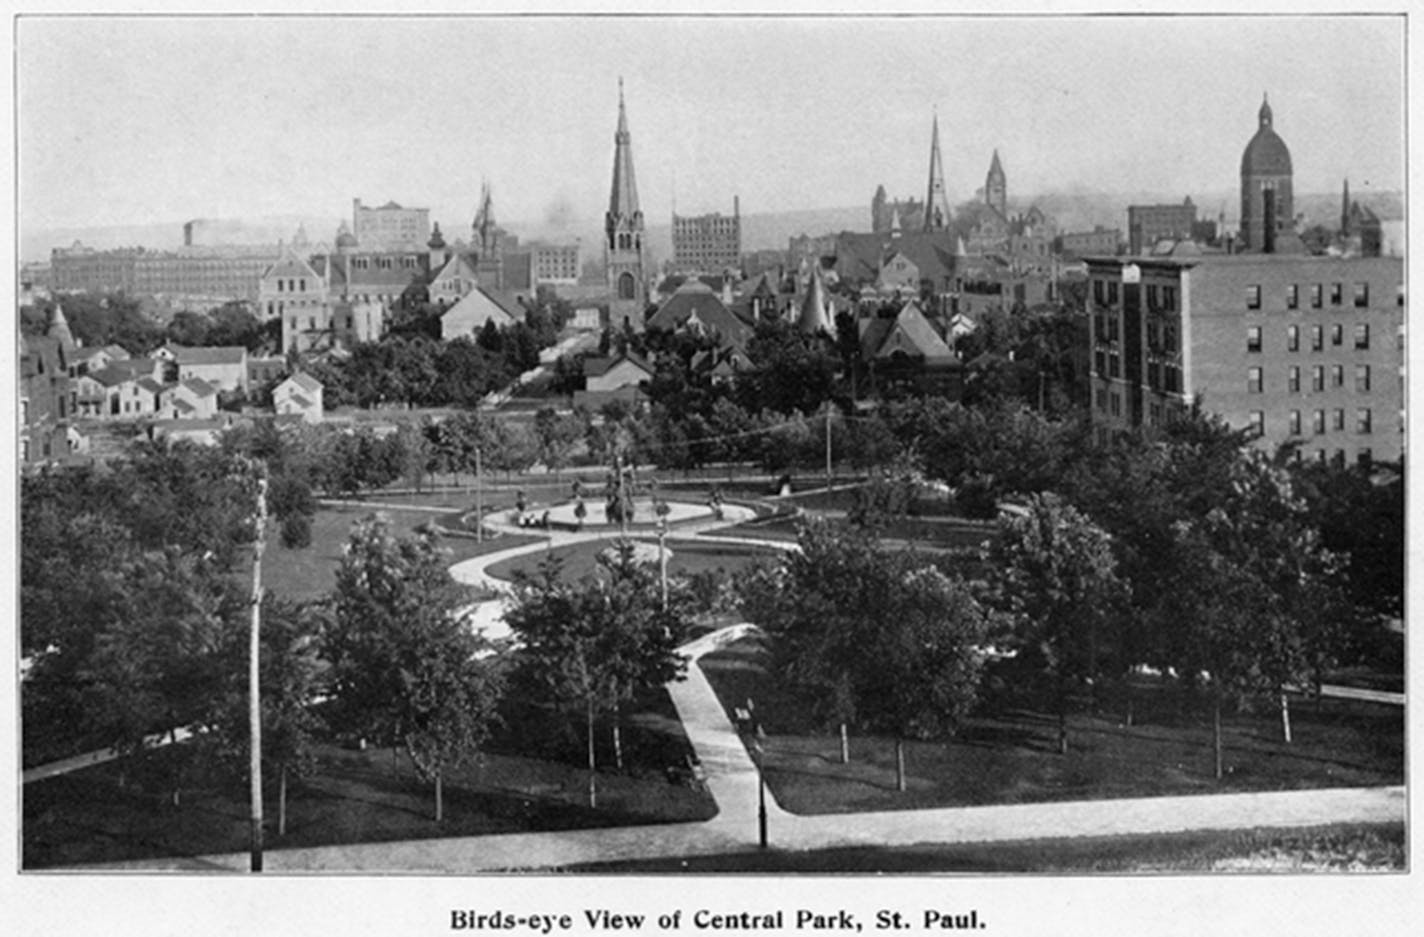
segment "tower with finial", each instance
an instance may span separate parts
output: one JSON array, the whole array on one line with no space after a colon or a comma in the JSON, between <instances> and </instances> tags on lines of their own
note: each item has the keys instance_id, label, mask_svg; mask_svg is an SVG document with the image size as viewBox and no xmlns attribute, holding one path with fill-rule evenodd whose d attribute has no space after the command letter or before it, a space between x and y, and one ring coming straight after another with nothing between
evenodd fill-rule
<instances>
[{"instance_id":1,"label":"tower with finial","mask_svg":"<svg viewBox=\"0 0 1424 937\"><path fill-rule=\"evenodd\" d=\"M984 192L986 203L993 208L1002 216L1007 217L1007 188L1006 175L1003 169L997 149L994 149L991 164L987 174Z\"/></svg>"},{"instance_id":2,"label":"tower with finial","mask_svg":"<svg viewBox=\"0 0 1424 937\"><path fill-rule=\"evenodd\" d=\"M936 111L933 121L928 186L925 202L923 227L925 231L942 231L947 229L951 219L945 186Z\"/></svg>"},{"instance_id":3,"label":"tower with finial","mask_svg":"<svg viewBox=\"0 0 1424 937\"><path fill-rule=\"evenodd\" d=\"M638 199L623 89L623 82L620 76L618 121L615 136L615 154L609 206L605 218L604 258L607 282L610 293L610 323L617 329L627 325L642 331L647 287L644 238L644 220Z\"/></svg>"},{"instance_id":4,"label":"tower with finial","mask_svg":"<svg viewBox=\"0 0 1424 937\"><path fill-rule=\"evenodd\" d=\"M1294 226L1291 157L1287 146L1273 128L1273 113L1265 94L1258 115L1258 129L1243 152L1241 167L1241 206L1239 243L1243 251L1277 253L1281 241L1294 238Z\"/></svg>"},{"instance_id":5,"label":"tower with finial","mask_svg":"<svg viewBox=\"0 0 1424 937\"><path fill-rule=\"evenodd\" d=\"M472 244L477 252L476 267L476 276L481 285L487 288L503 289L503 257L502 232L495 219L491 188L488 181L482 181L481 200L472 225Z\"/></svg>"}]
</instances>

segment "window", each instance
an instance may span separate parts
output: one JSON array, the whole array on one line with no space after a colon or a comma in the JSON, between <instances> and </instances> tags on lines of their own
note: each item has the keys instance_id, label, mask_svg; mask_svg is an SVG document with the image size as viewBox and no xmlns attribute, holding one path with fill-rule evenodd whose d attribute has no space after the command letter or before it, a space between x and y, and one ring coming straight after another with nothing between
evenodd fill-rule
<instances>
[{"instance_id":1,"label":"window","mask_svg":"<svg viewBox=\"0 0 1424 937\"><path fill-rule=\"evenodd\" d=\"M1248 392L1253 393L1262 393L1262 369L1259 367L1252 367L1248 369Z\"/></svg>"},{"instance_id":2,"label":"window","mask_svg":"<svg viewBox=\"0 0 1424 937\"><path fill-rule=\"evenodd\" d=\"M1370 366L1365 364L1355 366L1355 392L1368 393L1370 389Z\"/></svg>"},{"instance_id":3,"label":"window","mask_svg":"<svg viewBox=\"0 0 1424 937\"><path fill-rule=\"evenodd\" d=\"M1325 420L1325 410L1315 410L1313 416L1313 430L1315 435L1320 435L1324 434L1326 425Z\"/></svg>"},{"instance_id":4,"label":"window","mask_svg":"<svg viewBox=\"0 0 1424 937\"><path fill-rule=\"evenodd\" d=\"M1095 403L1098 410L1106 412L1107 406L1106 392L1101 388L1097 388L1095 391Z\"/></svg>"},{"instance_id":5,"label":"window","mask_svg":"<svg viewBox=\"0 0 1424 937\"><path fill-rule=\"evenodd\" d=\"M1096 278L1093 282L1093 299L1096 305L1106 305L1105 294L1105 281Z\"/></svg>"},{"instance_id":6,"label":"window","mask_svg":"<svg viewBox=\"0 0 1424 937\"><path fill-rule=\"evenodd\" d=\"M1324 366L1320 365L1315 365L1312 370L1312 390L1315 392L1322 392L1325 388L1325 379Z\"/></svg>"},{"instance_id":7,"label":"window","mask_svg":"<svg viewBox=\"0 0 1424 937\"><path fill-rule=\"evenodd\" d=\"M1120 357L1116 352L1108 354L1108 376L1111 378L1118 378L1121 374Z\"/></svg>"},{"instance_id":8,"label":"window","mask_svg":"<svg viewBox=\"0 0 1424 937\"><path fill-rule=\"evenodd\" d=\"M1357 308L1367 308L1369 304L1369 286L1367 282L1356 282L1354 285L1354 306Z\"/></svg>"},{"instance_id":9,"label":"window","mask_svg":"<svg viewBox=\"0 0 1424 937\"><path fill-rule=\"evenodd\" d=\"M1287 308L1293 310L1297 309L1299 305L1299 289L1297 284L1292 284L1287 287L1286 294L1286 300Z\"/></svg>"},{"instance_id":10,"label":"window","mask_svg":"<svg viewBox=\"0 0 1424 937\"><path fill-rule=\"evenodd\" d=\"M1364 350L1369 348L1369 325L1366 323L1360 323L1355 326L1354 333L1354 347L1359 350Z\"/></svg>"},{"instance_id":11,"label":"window","mask_svg":"<svg viewBox=\"0 0 1424 937\"><path fill-rule=\"evenodd\" d=\"M1248 353L1259 353L1262 349L1262 330L1260 326L1250 326L1247 330L1247 336L1246 349Z\"/></svg>"},{"instance_id":12,"label":"window","mask_svg":"<svg viewBox=\"0 0 1424 937\"><path fill-rule=\"evenodd\" d=\"M1338 306L1342 304L1343 298L1343 285L1338 282L1331 284L1330 297L1330 304L1333 306Z\"/></svg>"},{"instance_id":13,"label":"window","mask_svg":"<svg viewBox=\"0 0 1424 937\"><path fill-rule=\"evenodd\" d=\"M1107 285L1107 296L1108 304L1114 305L1118 302L1119 292L1119 284L1115 281L1109 281Z\"/></svg>"},{"instance_id":14,"label":"window","mask_svg":"<svg viewBox=\"0 0 1424 937\"><path fill-rule=\"evenodd\" d=\"M1288 390L1297 394L1300 390L1300 368L1297 366L1291 366L1288 371Z\"/></svg>"},{"instance_id":15,"label":"window","mask_svg":"<svg viewBox=\"0 0 1424 937\"><path fill-rule=\"evenodd\" d=\"M1331 371L1331 386L1334 388L1342 388L1344 385L1344 373L1343 366L1339 365L1333 365Z\"/></svg>"},{"instance_id":16,"label":"window","mask_svg":"<svg viewBox=\"0 0 1424 937\"><path fill-rule=\"evenodd\" d=\"M1311 286L1311 307L1316 309L1321 308L1323 304L1322 299L1323 293L1323 289L1322 285L1317 283Z\"/></svg>"},{"instance_id":17,"label":"window","mask_svg":"<svg viewBox=\"0 0 1424 937\"><path fill-rule=\"evenodd\" d=\"M1372 468L1372 455L1371 448L1361 448L1357 451L1356 460L1356 464L1361 470L1368 471Z\"/></svg>"},{"instance_id":18,"label":"window","mask_svg":"<svg viewBox=\"0 0 1424 937\"><path fill-rule=\"evenodd\" d=\"M1120 415L1121 411L1121 396L1116 392L1110 393L1110 407L1111 415L1115 417Z\"/></svg>"},{"instance_id":19,"label":"window","mask_svg":"<svg viewBox=\"0 0 1424 937\"><path fill-rule=\"evenodd\" d=\"M1311 350L1317 352L1323 350L1324 345L1323 340L1323 327L1318 324L1311 327Z\"/></svg>"},{"instance_id":20,"label":"window","mask_svg":"<svg viewBox=\"0 0 1424 937\"><path fill-rule=\"evenodd\" d=\"M1344 431L1345 427L1345 410L1342 408L1338 408L1333 411L1332 426L1335 431Z\"/></svg>"},{"instance_id":21,"label":"window","mask_svg":"<svg viewBox=\"0 0 1424 937\"><path fill-rule=\"evenodd\" d=\"M1261 309L1261 291L1259 285L1248 285L1246 288L1246 304L1248 309Z\"/></svg>"},{"instance_id":22,"label":"window","mask_svg":"<svg viewBox=\"0 0 1424 937\"><path fill-rule=\"evenodd\" d=\"M1250 415L1249 424L1250 429L1258 435L1264 435L1265 430L1264 425L1264 411L1251 411Z\"/></svg>"},{"instance_id":23,"label":"window","mask_svg":"<svg viewBox=\"0 0 1424 937\"><path fill-rule=\"evenodd\" d=\"M285 288L285 280L279 278L277 281L277 290L280 294L280 292L284 292Z\"/></svg>"},{"instance_id":24,"label":"window","mask_svg":"<svg viewBox=\"0 0 1424 937\"><path fill-rule=\"evenodd\" d=\"M1163 295L1163 305L1165 309L1170 311L1177 309L1176 296L1176 287L1168 285L1163 287L1162 291Z\"/></svg>"},{"instance_id":25,"label":"window","mask_svg":"<svg viewBox=\"0 0 1424 937\"><path fill-rule=\"evenodd\" d=\"M1297 352L1299 349L1299 327L1295 325L1290 325L1287 330L1287 347L1290 352Z\"/></svg>"},{"instance_id":26,"label":"window","mask_svg":"<svg viewBox=\"0 0 1424 937\"><path fill-rule=\"evenodd\" d=\"M300 290L304 292L306 291L306 282L304 278L301 278L299 281Z\"/></svg>"},{"instance_id":27,"label":"window","mask_svg":"<svg viewBox=\"0 0 1424 937\"><path fill-rule=\"evenodd\" d=\"M1158 309L1160 304L1159 295L1159 286L1155 283L1147 285L1146 289L1147 297L1147 302L1149 309L1154 310Z\"/></svg>"},{"instance_id":28,"label":"window","mask_svg":"<svg viewBox=\"0 0 1424 937\"><path fill-rule=\"evenodd\" d=\"M1331 344L1334 346L1339 346L1343 344L1343 327L1341 323L1334 323L1331 327Z\"/></svg>"},{"instance_id":29,"label":"window","mask_svg":"<svg viewBox=\"0 0 1424 937\"><path fill-rule=\"evenodd\" d=\"M1300 436L1302 427L1301 411L1297 410L1291 410L1289 417L1289 434L1292 436Z\"/></svg>"},{"instance_id":30,"label":"window","mask_svg":"<svg viewBox=\"0 0 1424 937\"><path fill-rule=\"evenodd\" d=\"M1356 432L1360 434L1369 434L1372 430L1372 425L1371 410L1368 408L1358 408L1356 412Z\"/></svg>"}]
</instances>

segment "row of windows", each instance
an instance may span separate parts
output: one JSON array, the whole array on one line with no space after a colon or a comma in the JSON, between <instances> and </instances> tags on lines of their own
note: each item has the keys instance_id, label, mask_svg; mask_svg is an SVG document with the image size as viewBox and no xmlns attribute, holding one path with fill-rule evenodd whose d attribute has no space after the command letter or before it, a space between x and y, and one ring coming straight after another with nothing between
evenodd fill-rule
<instances>
[{"instance_id":1,"label":"row of windows","mask_svg":"<svg viewBox=\"0 0 1424 937\"><path fill-rule=\"evenodd\" d=\"M354 326L354 317L350 315L345 317L345 328L350 331ZM290 327L293 331L297 331L300 327L298 317L293 316L290 320ZM314 330L318 329L316 317L308 317L308 330Z\"/></svg>"},{"instance_id":2,"label":"row of windows","mask_svg":"<svg viewBox=\"0 0 1424 937\"><path fill-rule=\"evenodd\" d=\"M1327 431L1327 414L1329 431L1344 432L1347 426L1347 411L1341 407L1328 412L1323 409L1314 410L1311 416L1311 435L1324 435ZM1372 434L1372 411L1368 408L1356 408L1354 430L1358 434ZM1303 412L1299 410L1290 410L1287 416L1287 424L1288 434L1293 437L1304 436ZM1251 411L1249 423L1252 429L1264 435L1266 426L1264 411Z\"/></svg>"},{"instance_id":3,"label":"row of windows","mask_svg":"<svg viewBox=\"0 0 1424 937\"><path fill-rule=\"evenodd\" d=\"M1355 308L1368 308L1370 304L1370 284L1365 281L1356 281L1351 285L1350 300ZM1308 297L1309 307L1315 309L1325 308L1327 292L1327 283L1309 284ZM1261 310L1263 301L1262 289L1259 283L1245 286L1246 309ZM1346 294L1346 285L1340 281L1328 284L1328 298L1330 307L1345 306ZM1301 309L1301 293L1299 284L1290 284L1285 287L1285 308L1291 310ZM1403 284L1397 288L1396 304L1402 306L1404 301Z\"/></svg>"},{"instance_id":4,"label":"row of windows","mask_svg":"<svg viewBox=\"0 0 1424 937\"><path fill-rule=\"evenodd\" d=\"M1354 367L1354 388L1356 392L1369 393L1371 386L1371 369L1369 365L1359 364ZM1263 393L1263 369L1259 367L1250 367L1247 372L1247 389L1249 393ZM1311 392L1324 392L1327 385L1327 373L1324 365L1315 365L1311 372ZM1291 366L1287 372L1287 388L1289 392L1296 393L1300 392L1302 387L1302 372L1300 366ZM1331 389L1342 389L1345 385L1345 368L1339 364L1331 366L1329 373L1329 385Z\"/></svg>"},{"instance_id":5,"label":"row of windows","mask_svg":"<svg viewBox=\"0 0 1424 937\"><path fill-rule=\"evenodd\" d=\"M1260 353L1263 349L1263 327L1254 325L1247 327L1246 348L1247 353ZM1370 346L1370 328L1368 323L1356 323L1353 327L1353 347L1358 350L1367 350ZM1323 324L1310 326L1309 338L1311 351L1323 351L1325 344L1325 332ZM1301 347L1301 326L1289 325L1286 331L1286 350L1297 353ZM1330 328L1330 345L1338 347L1344 345L1344 326L1340 323L1333 323ZM1400 335L1401 341L1403 336L1402 329Z\"/></svg>"},{"instance_id":6,"label":"row of windows","mask_svg":"<svg viewBox=\"0 0 1424 937\"><path fill-rule=\"evenodd\" d=\"M305 292L307 288L305 278L278 278L277 283L277 292Z\"/></svg>"},{"instance_id":7,"label":"row of windows","mask_svg":"<svg viewBox=\"0 0 1424 937\"><path fill-rule=\"evenodd\" d=\"M374 258L362 257L352 257L352 269L364 270L371 268L370 260L375 259L377 269L386 270L395 269L395 258L383 256ZM401 269L414 269L418 266L415 257L407 255L399 258Z\"/></svg>"}]
</instances>

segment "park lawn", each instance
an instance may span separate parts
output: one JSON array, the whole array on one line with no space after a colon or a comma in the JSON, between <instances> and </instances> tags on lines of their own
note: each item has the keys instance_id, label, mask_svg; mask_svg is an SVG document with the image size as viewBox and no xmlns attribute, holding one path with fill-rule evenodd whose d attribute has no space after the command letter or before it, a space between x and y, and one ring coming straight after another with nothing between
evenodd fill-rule
<instances>
[{"instance_id":1,"label":"park lawn","mask_svg":"<svg viewBox=\"0 0 1424 937\"><path fill-rule=\"evenodd\" d=\"M263 556L262 573L264 590L295 602L325 597L335 585L335 572L339 566L354 523L376 512L389 518L395 531L401 535L409 535L419 526L436 521L440 515L432 511L406 510L344 505L319 508L313 517L311 544L305 548L288 549L271 536ZM450 563L540 539L514 535L505 535L481 542L469 537L445 536L440 543L450 551Z\"/></svg>"},{"instance_id":2,"label":"park lawn","mask_svg":"<svg viewBox=\"0 0 1424 937\"><path fill-rule=\"evenodd\" d=\"M849 764L840 764L839 738L809 730L802 707L765 673L766 653L758 641L747 638L699 661L727 711L752 699L767 737L767 781L783 808L801 814L1334 787L1394 785L1405 779L1402 708L1327 699L1320 713L1303 701L1291 707L1295 743L1283 743L1276 710L1224 716L1226 779L1215 781L1210 714L1204 705L1178 711L1178 700L1150 690L1136 703L1137 719L1129 727L1116 714L1079 712L1069 716L1069 755L1056 753L1057 716L1051 712L1009 707L972 716L954 738L943 742L906 742L908 791L896 791L894 739L851 736Z\"/></svg>"},{"instance_id":3,"label":"park lawn","mask_svg":"<svg viewBox=\"0 0 1424 937\"><path fill-rule=\"evenodd\" d=\"M720 569L730 575L740 577L760 565L772 563L779 552L773 548L763 548L738 544L683 540L668 540L667 547L670 553L668 568L670 575L688 575ZM557 548L551 551L539 551L499 562L487 569L489 575L512 581L517 571L532 575L537 573L539 566L550 553L564 561L564 574L567 579L576 580L593 573L596 568L598 555L612 546L613 539L599 539ZM637 541L656 545L656 539L632 538Z\"/></svg>"},{"instance_id":4,"label":"park lawn","mask_svg":"<svg viewBox=\"0 0 1424 937\"><path fill-rule=\"evenodd\" d=\"M882 539L910 546L938 550L976 551L994 536L995 528L982 522L954 519L934 519L905 517L891 520L879 533ZM807 521L807 516L784 516L756 520L720 529L710 535L771 540L780 542L795 541L800 526Z\"/></svg>"},{"instance_id":5,"label":"park lawn","mask_svg":"<svg viewBox=\"0 0 1424 937\"><path fill-rule=\"evenodd\" d=\"M768 851L571 866L569 871L613 873L656 872L772 872L908 873L923 872L1077 874L1128 874L1231 872L1265 873L1344 872L1392 872L1406 870L1406 854L1403 824L1386 824L1191 832L1137 836L1029 840L1000 843L843 848L794 852L777 848L773 829ZM992 926L987 917L980 923Z\"/></svg>"},{"instance_id":6,"label":"park lawn","mask_svg":"<svg viewBox=\"0 0 1424 937\"><path fill-rule=\"evenodd\" d=\"M448 774L444 782L445 820L438 825L433 819L433 786L417 776L405 752L330 743L317 746L317 769L306 779L289 781L287 834L278 837L275 772L265 772L266 847L274 849L418 839L704 821L715 815L716 807L709 794L669 780L667 768L682 764L690 749L667 692L659 690L641 697L624 722L625 771L615 769L606 723L598 727L597 809L587 806L587 779L580 722L517 704L477 761ZM237 768L220 778L210 769L190 769L176 807L165 779L171 776L173 749L160 749L121 788L117 764L110 763L23 785L23 867L27 869L79 866L140 859L243 852L248 846L248 794Z\"/></svg>"}]
</instances>

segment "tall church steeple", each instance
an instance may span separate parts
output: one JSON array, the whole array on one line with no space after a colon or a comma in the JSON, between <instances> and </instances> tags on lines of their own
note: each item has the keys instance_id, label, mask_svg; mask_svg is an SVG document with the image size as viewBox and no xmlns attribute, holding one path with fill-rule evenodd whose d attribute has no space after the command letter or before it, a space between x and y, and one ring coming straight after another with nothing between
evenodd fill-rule
<instances>
[{"instance_id":1,"label":"tall church steeple","mask_svg":"<svg viewBox=\"0 0 1424 937\"><path fill-rule=\"evenodd\" d=\"M1007 190L1006 175L1002 167L997 149L994 149L991 164L986 177L985 190L985 199L986 203L997 210L1002 215L1007 216Z\"/></svg>"},{"instance_id":2,"label":"tall church steeple","mask_svg":"<svg viewBox=\"0 0 1424 937\"><path fill-rule=\"evenodd\" d=\"M944 175L939 140L937 112L933 121L928 185L924 213L924 231L940 231L948 228L951 218L945 188Z\"/></svg>"},{"instance_id":3,"label":"tall church steeple","mask_svg":"<svg viewBox=\"0 0 1424 937\"><path fill-rule=\"evenodd\" d=\"M615 134L615 155L609 205L605 220L604 252L607 281L611 295L609 323L620 329L625 323L637 330L643 329L643 314L646 303L646 280L644 246L644 221L638 200L622 81L620 77L618 125Z\"/></svg>"}]
</instances>

